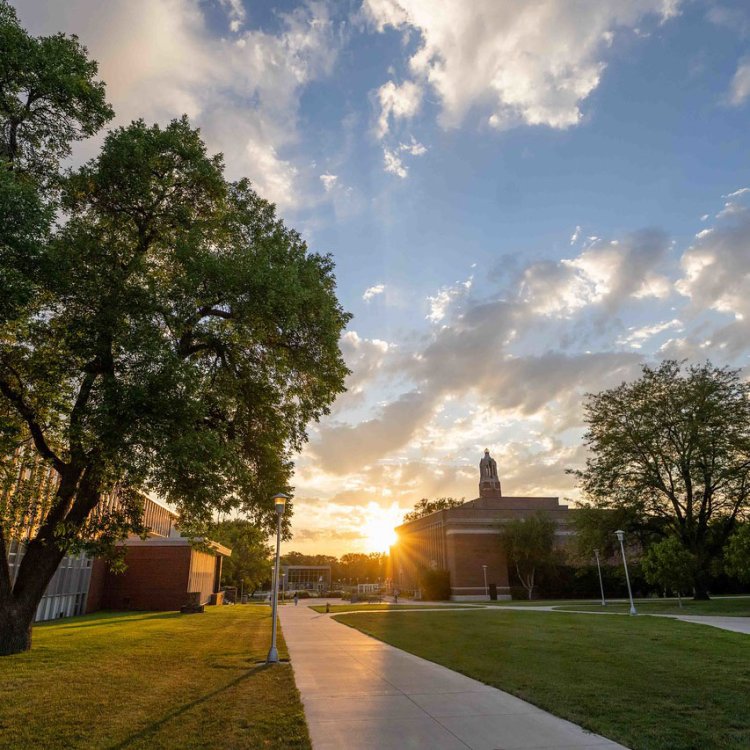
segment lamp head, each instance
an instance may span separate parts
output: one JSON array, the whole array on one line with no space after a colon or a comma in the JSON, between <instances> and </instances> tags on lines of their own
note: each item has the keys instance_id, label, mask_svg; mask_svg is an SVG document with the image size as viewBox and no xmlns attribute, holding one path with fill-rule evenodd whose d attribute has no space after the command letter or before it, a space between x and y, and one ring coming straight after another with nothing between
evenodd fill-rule
<instances>
[{"instance_id":1,"label":"lamp head","mask_svg":"<svg viewBox=\"0 0 750 750\"><path fill-rule=\"evenodd\" d=\"M614 532L620 542L622 542L624 539L625 532L622 530L617 530Z\"/></svg>"},{"instance_id":2,"label":"lamp head","mask_svg":"<svg viewBox=\"0 0 750 750\"><path fill-rule=\"evenodd\" d=\"M290 499L288 495L280 493L272 497L274 503L276 512L279 516L283 515L285 509L286 501Z\"/></svg>"}]
</instances>

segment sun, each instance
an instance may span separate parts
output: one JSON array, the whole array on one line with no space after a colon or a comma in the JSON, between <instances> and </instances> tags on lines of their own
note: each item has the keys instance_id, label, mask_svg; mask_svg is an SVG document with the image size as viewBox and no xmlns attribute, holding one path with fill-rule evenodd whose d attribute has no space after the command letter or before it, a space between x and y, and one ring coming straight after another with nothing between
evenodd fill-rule
<instances>
[{"instance_id":1,"label":"sun","mask_svg":"<svg viewBox=\"0 0 750 750\"><path fill-rule=\"evenodd\" d=\"M368 552L388 552L390 547L396 542L397 538L394 528L402 522L403 511L395 504L388 508L383 508L372 502L367 509L367 515L363 530L364 544Z\"/></svg>"}]
</instances>

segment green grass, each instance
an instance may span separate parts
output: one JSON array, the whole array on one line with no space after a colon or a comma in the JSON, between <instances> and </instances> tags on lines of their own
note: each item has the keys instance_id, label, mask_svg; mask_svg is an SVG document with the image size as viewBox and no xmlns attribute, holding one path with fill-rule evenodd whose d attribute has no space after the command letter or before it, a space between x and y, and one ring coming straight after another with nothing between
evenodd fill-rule
<instances>
[{"instance_id":1,"label":"green grass","mask_svg":"<svg viewBox=\"0 0 750 750\"><path fill-rule=\"evenodd\" d=\"M411 611L425 609L425 605L420 605L380 603L372 604L338 604L330 606L330 612L335 613L369 611L406 610ZM326 609L325 605L317 605L309 607L318 613L325 613ZM450 606L453 608L460 608L468 606L458 604ZM440 603L435 606L445 606ZM431 608L427 605L427 609Z\"/></svg>"},{"instance_id":2,"label":"green grass","mask_svg":"<svg viewBox=\"0 0 750 750\"><path fill-rule=\"evenodd\" d=\"M255 662L265 659L270 642L270 607L269 606L210 607L200 616L175 613L104 613L35 626L31 652L0 658L0 748L110 748L271 748L308 749L310 744L302 707L289 663L269 667ZM279 655L287 656L282 639Z\"/></svg>"},{"instance_id":3,"label":"green grass","mask_svg":"<svg viewBox=\"0 0 750 750\"><path fill-rule=\"evenodd\" d=\"M715 599L708 601L694 601L690 599L684 599L682 608L676 599L644 599L635 601L636 610L640 613L647 614L668 614L731 616L741 616L750 617L750 598L729 598L725 599ZM605 608L598 604L593 604L589 602L585 604L576 604L568 603L564 606L556 608L562 611L599 611L628 613L629 609L629 603L625 602L608 603Z\"/></svg>"},{"instance_id":4,"label":"green grass","mask_svg":"<svg viewBox=\"0 0 750 750\"><path fill-rule=\"evenodd\" d=\"M637 750L747 750L750 746L750 636L662 618L598 617L568 614L478 610L474 612L440 612L342 615L335 618L379 639L514 694L553 713Z\"/></svg>"}]
</instances>

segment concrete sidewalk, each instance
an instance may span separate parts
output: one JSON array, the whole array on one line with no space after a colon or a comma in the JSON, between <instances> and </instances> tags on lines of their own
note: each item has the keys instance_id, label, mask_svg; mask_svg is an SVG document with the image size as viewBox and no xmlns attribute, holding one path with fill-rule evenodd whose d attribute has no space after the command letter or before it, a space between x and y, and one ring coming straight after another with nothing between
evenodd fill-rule
<instances>
[{"instance_id":1,"label":"concrete sidewalk","mask_svg":"<svg viewBox=\"0 0 750 750\"><path fill-rule=\"evenodd\" d=\"M614 749L622 746L556 717L506 693L376 640L301 605L297 607L284 606L279 611L284 635L303 702L314 750L526 750L548 748L572 750Z\"/></svg>"}]
</instances>

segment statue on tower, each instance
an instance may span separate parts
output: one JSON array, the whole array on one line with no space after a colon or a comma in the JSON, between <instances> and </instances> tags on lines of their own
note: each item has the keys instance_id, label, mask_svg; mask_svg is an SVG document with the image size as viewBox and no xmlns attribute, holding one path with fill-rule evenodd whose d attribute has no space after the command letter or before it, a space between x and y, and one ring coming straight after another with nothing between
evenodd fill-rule
<instances>
[{"instance_id":1,"label":"statue on tower","mask_svg":"<svg viewBox=\"0 0 750 750\"><path fill-rule=\"evenodd\" d=\"M480 497L500 498L502 496L500 483L497 470L497 463L490 455L489 449L485 449L484 456L480 461L479 465L480 473L480 481L479 485Z\"/></svg>"}]
</instances>

